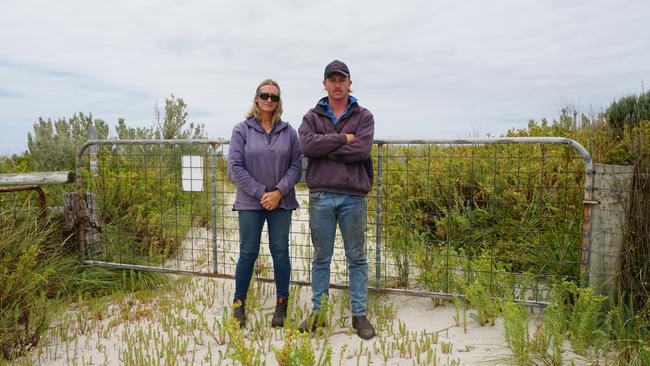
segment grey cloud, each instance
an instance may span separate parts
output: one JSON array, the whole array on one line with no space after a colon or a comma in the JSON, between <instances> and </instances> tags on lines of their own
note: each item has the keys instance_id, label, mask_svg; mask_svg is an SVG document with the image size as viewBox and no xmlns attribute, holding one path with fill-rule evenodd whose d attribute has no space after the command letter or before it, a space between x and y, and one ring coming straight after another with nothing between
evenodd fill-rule
<instances>
[{"instance_id":1,"label":"grey cloud","mask_svg":"<svg viewBox=\"0 0 650 366\"><path fill-rule=\"evenodd\" d=\"M650 32L645 22L650 6L645 0L607 1L562 1L504 0L487 3L475 0L465 2L412 0L397 2L336 0L325 2L292 1L262 2L243 0L236 2L161 2L119 1L97 5L64 0L54 5L43 0L37 7L13 3L0 14L0 74L0 109L10 111L0 119L0 125L17 124L24 129L15 136L22 139L37 116L64 117L82 109L110 122L124 116L130 124L150 125L154 105L173 93L188 102L190 118L206 123L211 137L228 137L233 124L241 119L248 108L253 90L262 78L273 77L283 86L286 119L297 125L303 114L323 93L321 86L323 66L333 58L343 59L351 67L354 92L376 117L378 136L423 137L467 136L469 132L497 135L512 127L525 126L530 118L554 117L565 101L597 111L618 96L640 91L641 81L649 82ZM9 105L7 92L22 96L29 104Z\"/></svg>"},{"instance_id":2,"label":"grey cloud","mask_svg":"<svg viewBox=\"0 0 650 366\"><path fill-rule=\"evenodd\" d=\"M3 89L0 89L0 98L18 98L25 97L19 93L18 93Z\"/></svg>"}]
</instances>

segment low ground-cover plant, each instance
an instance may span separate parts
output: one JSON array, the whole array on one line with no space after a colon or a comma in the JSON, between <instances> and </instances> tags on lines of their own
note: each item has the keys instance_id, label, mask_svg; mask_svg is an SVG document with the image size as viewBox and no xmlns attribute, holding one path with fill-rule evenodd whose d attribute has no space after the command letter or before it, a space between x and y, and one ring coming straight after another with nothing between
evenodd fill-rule
<instances>
[{"instance_id":1,"label":"low ground-cover plant","mask_svg":"<svg viewBox=\"0 0 650 366\"><path fill-rule=\"evenodd\" d=\"M587 359L592 359L595 363L612 355L608 339L613 335L608 330L612 328L604 322L605 314L602 310L605 297L596 294L591 287L581 288L566 280L557 282L553 286L553 300L541 311L543 316L532 324L533 330L531 334L531 317L528 311L522 304L509 300L502 302L501 313L504 319L504 325L507 343L513 352L514 361L518 365L534 365L538 364L555 365L564 365L564 351L569 350ZM564 341L568 339L571 346L565 349Z\"/></svg>"}]
</instances>

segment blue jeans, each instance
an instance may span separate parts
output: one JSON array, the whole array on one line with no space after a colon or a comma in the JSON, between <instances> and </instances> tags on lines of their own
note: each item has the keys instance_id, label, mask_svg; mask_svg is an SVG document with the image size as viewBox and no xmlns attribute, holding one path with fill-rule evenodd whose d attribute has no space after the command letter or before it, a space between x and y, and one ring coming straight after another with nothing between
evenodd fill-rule
<instances>
[{"instance_id":1,"label":"blue jeans","mask_svg":"<svg viewBox=\"0 0 650 366\"><path fill-rule=\"evenodd\" d=\"M343 238L349 273L349 279L352 314L356 316L365 314L368 284L368 268L365 247L366 197L324 192L312 192L310 196L310 219L309 223L314 254L312 265L312 303L314 312L319 312L321 307L321 296L328 294L330 275L330 269L334 246L337 222Z\"/></svg>"},{"instance_id":2,"label":"blue jeans","mask_svg":"<svg viewBox=\"0 0 650 366\"><path fill-rule=\"evenodd\" d=\"M261 237L264 222L267 221L269 240L269 247L273 261L274 274L277 296L288 297L291 266L289 251L289 234L292 212L293 211L279 208L271 211L263 210L238 210L240 242L240 253L236 268L236 279L235 300L245 300L247 295L255 264L259 254Z\"/></svg>"}]
</instances>

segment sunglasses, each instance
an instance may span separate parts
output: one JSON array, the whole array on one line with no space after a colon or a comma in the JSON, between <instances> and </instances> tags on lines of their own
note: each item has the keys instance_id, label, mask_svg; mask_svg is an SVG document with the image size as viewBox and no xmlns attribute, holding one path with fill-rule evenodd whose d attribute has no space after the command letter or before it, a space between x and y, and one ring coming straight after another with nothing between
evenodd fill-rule
<instances>
[{"instance_id":1,"label":"sunglasses","mask_svg":"<svg viewBox=\"0 0 650 366\"><path fill-rule=\"evenodd\" d=\"M267 93L262 92L264 93L259 93L259 98L263 100L267 100L270 98L272 102L277 102L280 100L280 96L275 94Z\"/></svg>"}]
</instances>

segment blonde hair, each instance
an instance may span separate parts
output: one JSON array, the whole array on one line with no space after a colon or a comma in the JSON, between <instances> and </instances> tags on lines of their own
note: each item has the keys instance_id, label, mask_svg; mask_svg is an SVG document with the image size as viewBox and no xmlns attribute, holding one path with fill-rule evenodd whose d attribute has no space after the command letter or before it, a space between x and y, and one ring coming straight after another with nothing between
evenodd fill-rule
<instances>
[{"instance_id":1,"label":"blonde hair","mask_svg":"<svg viewBox=\"0 0 650 366\"><path fill-rule=\"evenodd\" d=\"M281 95L280 87L278 83L271 79L264 79L258 86L255 92L252 106L245 118L249 119L254 117L260 121L261 112L256 100L260 92L261 88L266 85L270 85L275 86L278 90L279 95ZM271 120L272 124L274 124L280 120L283 111L282 104L282 98L279 99L278 105L273 114Z\"/></svg>"}]
</instances>

